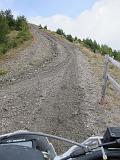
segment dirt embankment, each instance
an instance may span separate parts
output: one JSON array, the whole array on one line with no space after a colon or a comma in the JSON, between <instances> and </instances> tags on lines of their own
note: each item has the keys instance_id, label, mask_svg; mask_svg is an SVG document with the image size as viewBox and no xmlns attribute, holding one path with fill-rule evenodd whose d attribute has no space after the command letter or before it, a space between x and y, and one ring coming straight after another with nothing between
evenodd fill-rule
<instances>
[{"instance_id":1,"label":"dirt embankment","mask_svg":"<svg viewBox=\"0 0 120 160\"><path fill-rule=\"evenodd\" d=\"M0 77L0 132L3 133L17 130L21 129L25 129L33 131L39 131L65 137L70 139L77 140L81 141L91 135L95 134L100 133L105 130L107 124L105 119L106 115L103 108L99 106L98 102L100 95L100 89L97 82L97 79L94 75L94 73L89 65L87 57L81 53L79 49L73 45L64 41L64 40L57 38L46 32L38 29L39 28L35 26L31 26L31 30L35 37L34 43L16 55L16 57L9 59L3 64L0 64L2 68L7 68L10 72L6 75ZM59 144L56 144L57 148L60 149Z\"/></svg>"}]
</instances>

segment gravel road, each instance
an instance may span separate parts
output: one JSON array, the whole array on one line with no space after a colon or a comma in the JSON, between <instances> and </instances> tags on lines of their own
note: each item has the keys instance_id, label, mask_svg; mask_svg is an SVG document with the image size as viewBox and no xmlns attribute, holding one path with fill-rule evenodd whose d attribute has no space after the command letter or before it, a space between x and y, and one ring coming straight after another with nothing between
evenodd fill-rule
<instances>
[{"instance_id":1,"label":"gravel road","mask_svg":"<svg viewBox=\"0 0 120 160\"><path fill-rule=\"evenodd\" d=\"M46 32L38 29L37 27L32 25L31 28L32 33L34 34L35 40L30 46L16 54L15 58L8 59L4 64L0 64L0 67L7 68L10 72L6 75L0 77L0 132L3 133L18 130L25 129L33 131L39 131L56 135L65 137L70 139L77 140L81 141L91 135L95 134L100 133L104 130L106 125L104 121L104 116L103 108L99 106L98 101L100 95L100 91L98 86L96 77L94 77L91 67L89 65L87 58L81 53L79 49L72 44L68 43L61 39L57 38ZM59 149L59 143L56 142L57 149Z\"/></svg>"}]
</instances>

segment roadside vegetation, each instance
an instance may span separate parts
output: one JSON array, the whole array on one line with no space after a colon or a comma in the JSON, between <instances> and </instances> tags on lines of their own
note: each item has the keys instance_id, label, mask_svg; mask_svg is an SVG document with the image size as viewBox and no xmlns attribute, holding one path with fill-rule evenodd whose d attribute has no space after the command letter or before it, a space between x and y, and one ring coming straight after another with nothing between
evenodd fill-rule
<instances>
[{"instance_id":1,"label":"roadside vegetation","mask_svg":"<svg viewBox=\"0 0 120 160\"><path fill-rule=\"evenodd\" d=\"M114 59L120 61L120 51L114 50L110 47L105 44L103 44L101 45L96 42L96 40L91 40L93 39L88 38L81 40L81 39L77 37L73 38L72 35L66 35L64 31L62 29L58 28L56 31L56 33L60 35L69 41L75 43L82 45L87 48L94 52L94 53L103 55L103 56L107 54L112 57L114 57Z\"/></svg>"},{"instance_id":2,"label":"roadside vegetation","mask_svg":"<svg viewBox=\"0 0 120 160\"><path fill-rule=\"evenodd\" d=\"M18 46L31 38L31 33L30 35L28 24L26 18L23 16L19 16L15 19L13 15L12 14L11 10L2 11L1 9L0 14L0 56L5 54L8 51L13 48L18 47ZM1 72L2 74L2 71Z\"/></svg>"},{"instance_id":3,"label":"roadside vegetation","mask_svg":"<svg viewBox=\"0 0 120 160\"><path fill-rule=\"evenodd\" d=\"M95 54L90 48L86 48L83 44L80 44L79 47L80 47L80 51L87 57L89 63L92 68L94 76L97 78L97 83L99 90L102 90L103 73L104 67L104 56L100 54ZM109 109L116 107L114 106L119 106L120 102L120 98L119 93L112 85L108 80L107 89L106 96L107 104L105 104L108 108ZM109 69L108 71L111 76L120 84L120 70L116 67L110 63L109 64ZM98 101L100 102L100 98Z\"/></svg>"},{"instance_id":4,"label":"roadside vegetation","mask_svg":"<svg viewBox=\"0 0 120 160\"><path fill-rule=\"evenodd\" d=\"M86 38L88 39L83 39L83 43L86 47L91 49L94 53L100 53L102 55L106 55L106 54L112 57L115 57L113 58L119 61L120 61L120 51L114 50L110 47L104 44L105 45L101 44L103 45L99 45L95 40L93 41L92 39Z\"/></svg>"},{"instance_id":5,"label":"roadside vegetation","mask_svg":"<svg viewBox=\"0 0 120 160\"><path fill-rule=\"evenodd\" d=\"M101 45L96 42L96 41L89 38L84 39L82 40L77 37L74 37L73 39L72 35L66 35L64 31L60 28L56 30L56 32L51 31L47 30L51 33L56 36L59 35L59 37L62 37L67 40L77 45L80 49L86 56L90 65L91 66L92 66L94 76L98 77L97 78L97 84L100 91L102 87L103 74L104 58L104 55L108 54L110 56L114 58L115 60L120 61L120 51L114 50L110 47L104 44ZM106 96L107 103L105 105L110 109L114 106L119 106L120 98L118 92L115 90L110 82L108 82L108 84ZM111 64L109 64L109 72L112 77L119 82L120 82L120 74L119 69L114 66ZM43 27L39 29L46 29ZM97 101L100 102L100 99Z\"/></svg>"}]
</instances>

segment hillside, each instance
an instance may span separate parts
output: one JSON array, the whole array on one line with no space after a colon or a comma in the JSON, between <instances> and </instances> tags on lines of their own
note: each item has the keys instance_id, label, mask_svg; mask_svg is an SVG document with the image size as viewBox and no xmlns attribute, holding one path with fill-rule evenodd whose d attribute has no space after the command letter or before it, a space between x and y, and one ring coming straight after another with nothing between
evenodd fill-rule
<instances>
[{"instance_id":1,"label":"hillside","mask_svg":"<svg viewBox=\"0 0 120 160\"><path fill-rule=\"evenodd\" d=\"M29 31L29 27L26 19L24 16L19 16L15 19L11 11L12 10L8 10L2 11L1 9L0 14L0 58L7 52L12 49L15 48L19 47L22 44L26 41L30 39L31 37L31 35Z\"/></svg>"},{"instance_id":2,"label":"hillside","mask_svg":"<svg viewBox=\"0 0 120 160\"><path fill-rule=\"evenodd\" d=\"M80 51L81 49L77 46L71 43L44 30L39 30L38 26L30 25L30 29L33 36L34 40L29 46L24 49L20 50L15 56L8 59L7 58L2 62L0 63L0 67L9 71L8 73L0 77L0 129L1 133L3 133L20 129L25 129L35 131L39 131L53 134L75 140L82 140L91 135L101 133L105 130L106 126L110 125L119 126L117 115L115 110L111 110L100 105L99 104L100 95L101 91L101 85L99 80L95 73L93 68L88 57ZM57 149L60 150L58 142L56 144ZM117 114L119 114L120 110L117 110ZM63 144L63 150L65 147Z\"/></svg>"}]
</instances>

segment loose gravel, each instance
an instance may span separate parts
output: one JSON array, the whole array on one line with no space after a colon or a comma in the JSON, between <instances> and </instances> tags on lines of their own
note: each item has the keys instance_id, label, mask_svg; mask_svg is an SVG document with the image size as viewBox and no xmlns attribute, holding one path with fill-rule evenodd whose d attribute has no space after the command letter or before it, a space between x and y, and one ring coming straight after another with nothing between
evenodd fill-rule
<instances>
[{"instance_id":1,"label":"loose gravel","mask_svg":"<svg viewBox=\"0 0 120 160\"><path fill-rule=\"evenodd\" d=\"M37 26L31 25L31 30L36 40L30 46L16 54L16 56L0 65L3 68L7 68L10 72L6 75L0 77L0 134L17 130L21 130L25 129L33 131L39 131L56 135L66 137L66 138L81 141L94 134L102 133L105 129L106 125L104 108L99 105L100 92L100 88L97 84L97 79L94 75L86 57L80 52L78 48L73 45L53 36L47 32L39 30ZM58 151L63 151L67 146L62 144L62 148L58 146L60 143L55 142L55 145Z\"/></svg>"}]
</instances>

